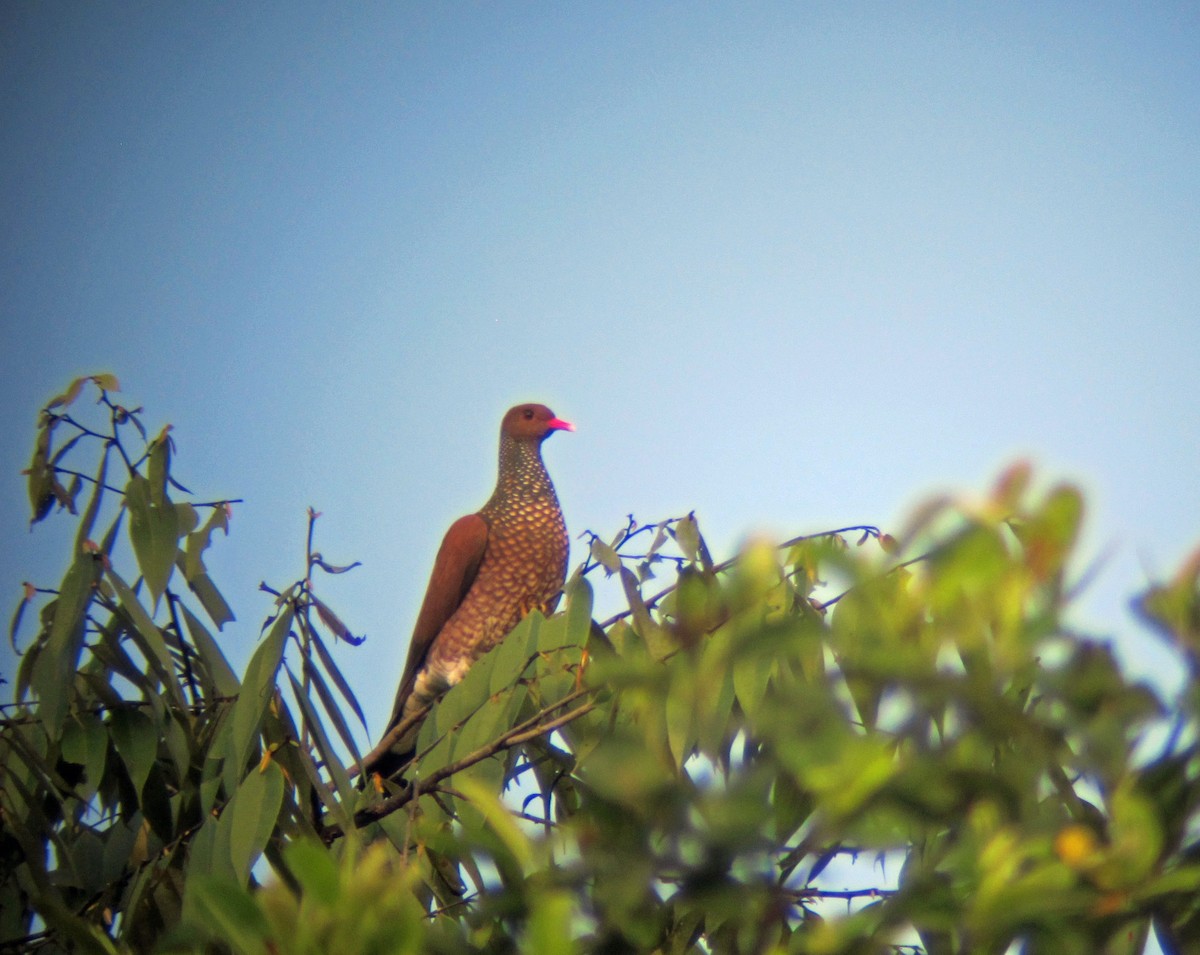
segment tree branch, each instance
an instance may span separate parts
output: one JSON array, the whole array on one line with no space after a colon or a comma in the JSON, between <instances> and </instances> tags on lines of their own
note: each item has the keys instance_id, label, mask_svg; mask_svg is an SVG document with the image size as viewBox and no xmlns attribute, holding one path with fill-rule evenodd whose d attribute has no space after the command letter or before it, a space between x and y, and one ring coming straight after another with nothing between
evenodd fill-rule
<instances>
[{"instance_id":1,"label":"tree branch","mask_svg":"<svg viewBox=\"0 0 1200 955\"><path fill-rule=\"evenodd\" d=\"M436 789L441 781L498 753L554 731L592 710L597 706L596 701L589 701L555 718L542 722L552 713L592 692L592 688L580 688L553 704L544 708L490 743L484 745L468 755L433 772L425 779L414 782L404 790L373 806L359 811L355 817L355 827L360 828L387 816L423 795ZM334 825L325 830L324 835L328 842L345 835L339 826Z\"/></svg>"},{"instance_id":2,"label":"tree branch","mask_svg":"<svg viewBox=\"0 0 1200 955\"><path fill-rule=\"evenodd\" d=\"M373 749L362 761L363 772L369 772L400 739L427 716L432 707L432 703L414 712L390 729ZM358 768L348 768L352 779L358 774Z\"/></svg>"}]
</instances>

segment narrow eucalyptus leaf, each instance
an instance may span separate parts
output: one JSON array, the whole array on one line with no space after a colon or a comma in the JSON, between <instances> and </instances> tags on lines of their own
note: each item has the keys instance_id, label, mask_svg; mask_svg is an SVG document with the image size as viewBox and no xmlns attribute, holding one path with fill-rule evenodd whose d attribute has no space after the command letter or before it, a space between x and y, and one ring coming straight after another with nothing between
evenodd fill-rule
<instances>
[{"instance_id":1,"label":"narrow eucalyptus leaf","mask_svg":"<svg viewBox=\"0 0 1200 955\"><path fill-rule=\"evenodd\" d=\"M267 951L266 941L271 933L265 917L249 892L236 881L222 878L199 869L188 880L187 896L189 903L185 910L191 922L207 934L215 932L237 952L254 952Z\"/></svg>"},{"instance_id":2,"label":"narrow eucalyptus leaf","mask_svg":"<svg viewBox=\"0 0 1200 955\"><path fill-rule=\"evenodd\" d=\"M23 595L17 606L11 619L9 631L11 647L15 653L19 653L17 646L17 635L26 608L31 602L36 591L30 584L25 584L23 588Z\"/></svg>"},{"instance_id":3,"label":"narrow eucalyptus leaf","mask_svg":"<svg viewBox=\"0 0 1200 955\"><path fill-rule=\"evenodd\" d=\"M114 712L110 719L110 732L118 754L125 766L135 790L140 795L155 758L157 750L158 732L152 720L138 709L126 708Z\"/></svg>"},{"instance_id":4,"label":"narrow eucalyptus leaf","mask_svg":"<svg viewBox=\"0 0 1200 955\"><path fill-rule=\"evenodd\" d=\"M353 692L318 634L314 632L312 636L314 646L325 670L343 698L348 703L365 730L367 726L364 714Z\"/></svg>"},{"instance_id":5,"label":"narrow eucalyptus leaf","mask_svg":"<svg viewBox=\"0 0 1200 955\"><path fill-rule=\"evenodd\" d=\"M91 496L80 522L75 541L76 552L83 550L85 544L90 538L103 496L106 481L108 457L112 444L106 443L103 449Z\"/></svg>"},{"instance_id":6,"label":"narrow eucalyptus leaf","mask_svg":"<svg viewBox=\"0 0 1200 955\"><path fill-rule=\"evenodd\" d=\"M47 418L38 430L33 457L27 471L28 475L27 488L32 512L31 525L42 520L49 512L54 500L53 488L54 476L48 460L52 430L55 422Z\"/></svg>"},{"instance_id":7,"label":"narrow eucalyptus leaf","mask_svg":"<svg viewBox=\"0 0 1200 955\"><path fill-rule=\"evenodd\" d=\"M491 653L496 657L492 671L489 690L494 694L515 682L524 671L537 644L537 633L545 617L535 611L525 617L504 639Z\"/></svg>"},{"instance_id":8,"label":"narrow eucalyptus leaf","mask_svg":"<svg viewBox=\"0 0 1200 955\"><path fill-rule=\"evenodd\" d=\"M316 709L301 683L296 678L289 667L285 666L295 700L300 707L302 718L311 735L321 761L333 782L339 798L345 805L352 805L354 800L354 792L349 775L345 770L326 732L322 721Z\"/></svg>"},{"instance_id":9,"label":"narrow eucalyptus leaf","mask_svg":"<svg viewBox=\"0 0 1200 955\"><path fill-rule=\"evenodd\" d=\"M276 824L281 806L284 790L284 775L274 761L270 761L260 770L252 771L243 781L222 815L222 825L228 824L230 828L229 841L233 866L238 882L244 885L248 880L251 867L262 852Z\"/></svg>"},{"instance_id":10,"label":"narrow eucalyptus leaf","mask_svg":"<svg viewBox=\"0 0 1200 955\"><path fill-rule=\"evenodd\" d=\"M566 644L574 646L586 646L590 631L592 619L593 593L591 586L586 579L579 577L572 581L567 588L566 631Z\"/></svg>"},{"instance_id":11,"label":"narrow eucalyptus leaf","mask_svg":"<svg viewBox=\"0 0 1200 955\"><path fill-rule=\"evenodd\" d=\"M232 610L206 572L201 571L189 576L185 575L188 586L217 628L222 630L225 623L236 620ZM184 566L183 554L178 554L175 565L182 570Z\"/></svg>"},{"instance_id":12,"label":"narrow eucalyptus leaf","mask_svg":"<svg viewBox=\"0 0 1200 955\"><path fill-rule=\"evenodd\" d=\"M239 779L251 757L251 753L258 738L262 721L276 687L276 676L283 654L286 638L293 620L294 612L289 602L281 611L268 633L251 658L230 717L232 726L229 744L230 771Z\"/></svg>"},{"instance_id":13,"label":"narrow eucalyptus leaf","mask_svg":"<svg viewBox=\"0 0 1200 955\"><path fill-rule=\"evenodd\" d=\"M670 679L664 704L669 748L678 768L682 768L690 755L695 743L695 671L688 656L678 655L672 659L670 667Z\"/></svg>"},{"instance_id":14,"label":"narrow eucalyptus leaf","mask_svg":"<svg viewBox=\"0 0 1200 955\"><path fill-rule=\"evenodd\" d=\"M161 488L156 490L151 481L139 475L134 475L126 486L126 505L130 513L130 537L139 567L156 604L167 587L174 565L181 533L178 513ZM157 460L152 453L151 462Z\"/></svg>"},{"instance_id":15,"label":"narrow eucalyptus leaf","mask_svg":"<svg viewBox=\"0 0 1200 955\"><path fill-rule=\"evenodd\" d=\"M355 762L361 762L361 757L358 747L336 701L319 670L311 661L305 658L302 662L302 671L319 697L330 721Z\"/></svg>"},{"instance_id":16,"label":"narrow eucalyptus leaf","mask_svg":"<svg viewBox=\"0 0 1200 955\"><path fill-rule=\"evenodd\" d=\"M205 627L186 606L180 603L185 625L202 664L219 696L235 696L240 688L240 683L219 646Z\"/></svg>"},{"instance_id":17,"label":"narrow eucalyptus leaf","mask_svg":"<svg viewBox=\"0 0 1200 955\"><path fill-rule=\"evenodd\" d=\"M128 631L150 667L161 682L173 705L182 708L187 705L182 689L178 681L170 652L161 632L128 584L110 567L107 571L107 579L116 592L122 608L128 615L133 627Z\"/></svg>"},{"instance_id":18,"label":"narrow eucalyptus leaf","mask_svg":"<svg viewBox=\"0 0 1200 955\"><path fill-rule=\"evenodd\" d=\"M60 733L68 711L74 686L74 675L79 666L85 631L87 613L102 567L101 561L92 554L79 551L63 580L54 608L53 621L45 644L38 656L32 676L32 688L39 698L39 714L45 722L47 731L55 739Z\"/></svg>"}]
</instances>

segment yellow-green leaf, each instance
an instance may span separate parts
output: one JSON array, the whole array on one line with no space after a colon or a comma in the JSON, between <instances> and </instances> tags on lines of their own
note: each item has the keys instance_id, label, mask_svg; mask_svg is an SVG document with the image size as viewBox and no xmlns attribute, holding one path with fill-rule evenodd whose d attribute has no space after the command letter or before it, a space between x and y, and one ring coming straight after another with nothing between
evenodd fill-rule
<instances>
[{"instance_id":1,"label":"yellow-green leaf","mask_svg":"<svg viewBox=\"0 0 1200 955\"><path fill-rule=\"evenodd\" d=\"M250 869L264 849L278 818L284 791L284 775L274 761L269 761L264 769L252 771L242 782L230 803L222 813L221 824L229 826L229 843L232 862L236 876L242 885L248 880Z\"/></svg>"},{"instance_id":2,"label":"yellow-green leaf","mask_svg":"<svg viewBox=\"0 0 1200 955\"><path fill-rule=\"evenodd\" d=\"M78 552L62 583L58 597L54 604L53 620L46 643L36 662L32 677L32 687L39 698L39 713L46 722L47 731L54 738L60 733L67 714L83 644L87 613L102 566L101 560L89 553Z\"/></svg>"},{"instance_id":3,"label":"yellow-green leaf","mask_svg":"<svg viewBox=\"0 0 1200 955\"><path fill-rule=\"evenodd\" d=\"M143 577L156 604L165 591L175 563L180 533L179 513L168 499L164 487L154 488L151 481L139 475L134 475L126 486L126 502L130 515L130 538Z\"/></svg>"}]
</instances>

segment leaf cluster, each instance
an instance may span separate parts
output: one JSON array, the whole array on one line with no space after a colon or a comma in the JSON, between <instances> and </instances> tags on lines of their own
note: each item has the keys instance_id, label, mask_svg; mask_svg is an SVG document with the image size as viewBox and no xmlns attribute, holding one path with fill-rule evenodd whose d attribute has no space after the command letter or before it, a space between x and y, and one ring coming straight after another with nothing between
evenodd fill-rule
<instances>
[{"instance_id":1,"label":"leaf cluster","mask_svg":"<svg viewBox=\"0 0 1200 955\"><path fill-rule=\"evenodd\" d=\"M314 590L314 572L345 572L314 551L311 511L304 577L276 590L259 645L239 680L210 631L232 621L199 559L219 526L225 505L175 502L168 433L152 439L108 396L116 381L95 377L110 430L87 428L62 413L84 385L51 402L40 425L30 480L35 521L58 505L81 525L70 565L55 593L28 588L23 609L40 601L37 631L18 673L16 703L1 728L0 951L471 952L1006 952L1015 942L1028 951L1138 953L1153 931L1167 953L1200 946L1200 767L1196 747L1200 700L1200 559L1138 598L1142 618L1168 641L1191 679L1169 708L1151 687L1127 679L1106 641L1077 632L1070 617L1083 497L1068 484L1035 494L1027 468L1009 470L981 503L931 503L897 539L866 526L748 547L715 564L693 514L590 539L559 615L531 614L424 716L414 760L397 779L355 779L359 757L352 723L363 716L331 653L330 640L361 642ZM61 483L66 454L84 439L103 445L85 513L72 510L78 490ZM592 579L598 569L620 597L620 612L597 621ZM98 544L91 541L105 495L118 499ZM125 427L136 427L146 447L138 457L126 452ZM113 453L125 468L123 488L105 484ZM122 538L134 570L119 576ZM64 452L55 428L72 430Z\"/></svg>"}]
</instances>

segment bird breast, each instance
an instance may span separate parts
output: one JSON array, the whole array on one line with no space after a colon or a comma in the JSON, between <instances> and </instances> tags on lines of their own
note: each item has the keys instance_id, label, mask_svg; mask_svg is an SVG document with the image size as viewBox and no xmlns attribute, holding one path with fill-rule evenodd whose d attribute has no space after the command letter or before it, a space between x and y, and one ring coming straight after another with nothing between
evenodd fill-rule
<instances>
[{"instance_id":1,"label":"bird breast","mask_svg":"<svg viewBox=\"0 0 1200 955\"><path fill-rule=\"evenodd\" d=\"M452 686L481 655L494 647L530 611L552 612L565 578L568 541L562 514L553 498L524 506L506 515L498 515L490 522L488 546L476 579L461 605L447 621L431 650L428 666L437 682Z\"/></svg>"}]
</instances>

